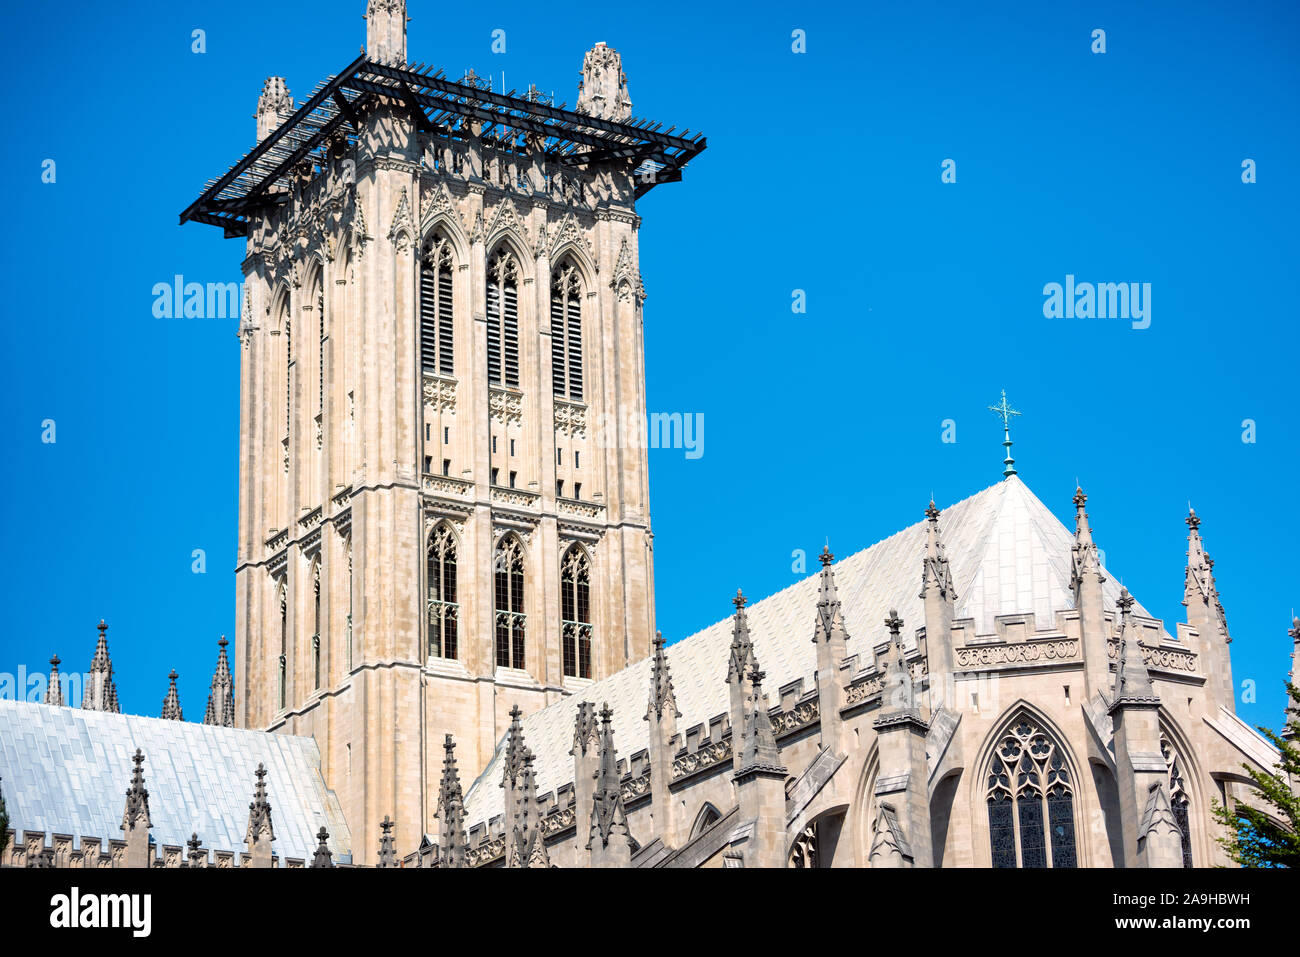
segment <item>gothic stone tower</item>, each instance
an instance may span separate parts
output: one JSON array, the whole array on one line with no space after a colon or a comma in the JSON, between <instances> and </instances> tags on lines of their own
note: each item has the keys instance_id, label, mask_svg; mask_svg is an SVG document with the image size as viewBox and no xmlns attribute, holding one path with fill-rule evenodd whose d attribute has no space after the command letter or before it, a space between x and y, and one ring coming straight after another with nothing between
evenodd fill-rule
<instances>
[{"instance_id":1,"label":"gothic stone tower","mask_svg":"<svg viewBox=\"0 0 1300 957\"><path fill-rule=\"evenodd\" d=\"M437 832L436 805L443 736L454 734L463 771L472 779L488 761L515 705L529 713L647 655L654 632L653 568L645 442L644 361L636 199L658 182L680 179L682 165L705 146L633 119L619 54L600 43L586 55L578 109L555 107L539 94L498 94L471 73L457 83L406 59L405 3L369 0L366 53L296 108L282 78L268 79L256 109L258 146L181 215L247 237L241 344L236 678L240 725L314 736L327 782L359 836L391 815L400 854ZM358 840L357 861L366 863L373 841Z\"/></svg>"}]
</instances>

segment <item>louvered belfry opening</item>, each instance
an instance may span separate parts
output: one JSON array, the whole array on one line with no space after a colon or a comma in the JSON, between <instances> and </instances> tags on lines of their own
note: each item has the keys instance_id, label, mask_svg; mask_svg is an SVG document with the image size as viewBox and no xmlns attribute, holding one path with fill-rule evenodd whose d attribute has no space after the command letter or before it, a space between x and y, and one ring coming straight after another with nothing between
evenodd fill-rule
<instances>
[{"instance_id":1,"label":"louvered belfry opening","mask_svg":"<svg viewBox=\"0 0 1300 957\"><path fill-rule=\"evenodd\" d=\"M570 262L565 262L554 272L551 293L551 331L553 392L557 396L579 401L583 398L582 329L581 304L582 284L578 269Z\"/></svg>"},{"instance_id":2,"label":"louvered belfry opening","mask_svg":"<svg viewBox=\"0 0 1300 957\"><path fill-rule=\"evenodd\" d=\"M424 372L452 376L454 368L453 282L453 261L450 243L442 234L436 234L427 246L421 265L420 278L420 329L421 367Z\"/></svg>"},{"instance_id":3,"label":"louvered belfry opening","mask_svg":"<svg viewBox=\"0 0 1300 957\"><path fill-rule=\"evenodd\" d=\"M518 282L519 269L516 259L508 249L501 248L494 253L488 263L487 311L489 380L491 384L519 387Z\"/></svg>"}]
</instances>

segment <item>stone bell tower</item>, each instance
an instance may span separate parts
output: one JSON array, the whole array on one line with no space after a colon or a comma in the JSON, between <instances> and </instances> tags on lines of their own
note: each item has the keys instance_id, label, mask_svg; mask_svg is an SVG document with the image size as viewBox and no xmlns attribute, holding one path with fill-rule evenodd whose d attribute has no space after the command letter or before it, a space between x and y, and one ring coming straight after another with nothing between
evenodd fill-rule
<instances>
[{"instance_id":1,"label":"stone bell tower","mask_svg":"<svg viewBox=\"0 0 1300 957\"><path fill-rule=\"evenodd\" d=\"M240 487L235 681L238 724L315 737L327 786L336 791L357 840L355 860L368 863L378 822L390 815L399 855L437 834L436 807L443 737L454 734L461 770L472 779L485 766L515 707L530 713L648 655L655 630L646 443L643 327L637 199L657 183L672 182L704 145L632 118L620 56L602 43L587 54L578 109L552 104L533 87L523 96L497 93L471 72L459 80L406 63L406 5L400 0L368 0L366 53L297 105L281 78L269 78L257 105L257 146L181 215L247 238L240 344Z\"/></svg>"}]
</instances>

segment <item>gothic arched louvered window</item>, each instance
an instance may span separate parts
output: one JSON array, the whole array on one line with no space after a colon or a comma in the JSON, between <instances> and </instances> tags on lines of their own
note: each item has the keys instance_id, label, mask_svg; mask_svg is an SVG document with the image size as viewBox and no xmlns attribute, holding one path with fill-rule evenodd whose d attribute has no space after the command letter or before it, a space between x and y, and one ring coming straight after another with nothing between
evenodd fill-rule
<instances>
[{"instance_id":1,"label":"gothic arched louvered window","mask_svg":"<svg viewBox=\"0 0 1300 957\"><path fill-rule=\"evenodd\" d=\"M583 395L583 355L581 309L582 286L578 270L570 263L566 262L553 275L551 294L551 326L553 391L555 395L581 401Z\"/></svg>"},{"instance_id":2,"label":"gothic arched louvered window","mask_svg":"<svg viewBox=\"0 0 1300 957\"><path fill-rule=\"evenodd\" d=\"M518 290L519 268L514 256L507 248L501 248L489 259L487 273L487 310L489 382L518 388L519 378Z\"/></svg>"},{"instance_id":3,"label":"gothic arched louvered window","mask_svg":"<svg viewBox=\"0 0 1300 957\"><path fill-rule=\"evenodd\" d=\"M278 709L282 711L286 708L287 702L287 640L288 636L287 619L287 597L283 587L280 592L280 652L278 658L278 682L277 687Z\"/></svg>"},{"instance_id":4,"label":"gothic arched louvered window","mask_svg":"<svg viewBox=\"0 0 1300 957\"><path fill-rule=\"evenodd\" d=\"M1168 785L1171 810L1181 832L1182 866L1186 868L1194 867L1190 833L1190 801L1183 777L1183 763L1163 732L1160 737L1161 752L1164 757L1168 771Z\"/></svg>"},{"instance_id":5,"label":"gothic arched louvered window","mask_svg":"<svg viewBox=\"0 0 1300 957\"><path fill-rule=\"evenodd\" d=\"M454 331L453 320L453 262L450 242L440 234L436 234L427 247L421 264L420 279L420 327L421 367L424 372L452 376L454 367L453 356Z\"/></svg>"},{"instance_id":6,"label":"gothic arched louvered window","mask_svg":"<svg viewBox=\"0 0 1300 957\"><path fill-rule=\"evenodd\" d=\"M513 536L507 536L497 544L494 559L495 627L496 666L521 669L525 667L526 616L524 612L524 569L521 543Z\"/></svg>"},{"instance_id":7,"label":"gothic arched louvered window","mask_svg":"<svg viewBox=\"0 0 1300 957\"><path fill-rule=\"evenodd\" d=\"M455 540L450 528L443 524L435 528L429 539L427 554L429 653L431 657L454 659L458 657L458 629L459 607L457 600L457 557Z\"/></svg>"},{"instance_id":8,"label":"gothic arched louvered window","mask_svg":"<svg viewBox=\"0 0 1300 957\"><path fill-rule=\"evenodd\" d=\"M570 677L591 678L593 627L591 623L590 568L586 553L577 545L569 549L562 562L561 577L561 595L563 674Z\"/></svg>"},{"instance_id":9,"label":"gothic arched louvered window","mask_svg":"<svg viewBox=\"0 0 1300 957\"><path fill-rule=\"evenodd\" d=\"M318 690L321 686L321 584L320 567L317 563L313 568L313 616L314 630L312 638L312 654L313 688Z\"/></svg>"},{"instance_id":10,"label":"gothic arched louvered window","mask_svg":"<svg viewBox=\"0 0 1300 957\"><path fill-rule=\"evenodd\" d=\"M1024 715L1017 719L1001 737L992 759L987 781L987 799L993 867L1051 867L1068 868L1077 866L1074 826L1073 795L1070 770L1057 744L1030 715Z\"/></svg>"},{"instance_id":11,"label":"gothic arched louvered window","mask_svg":"<svg viewBox=\"0 0 1300 957\"><path fill-rule=\"evenodd\" d=\"M291 427L292 412L291 385L291 372L293 361L292 323L290 315L289 299L286 293L283 300L281 311L281 328L284 339L284 383L285 405L285 441L287 442ZM287 444L286 446L286 470L287 468Z\"/></svg>"}]
</instances>

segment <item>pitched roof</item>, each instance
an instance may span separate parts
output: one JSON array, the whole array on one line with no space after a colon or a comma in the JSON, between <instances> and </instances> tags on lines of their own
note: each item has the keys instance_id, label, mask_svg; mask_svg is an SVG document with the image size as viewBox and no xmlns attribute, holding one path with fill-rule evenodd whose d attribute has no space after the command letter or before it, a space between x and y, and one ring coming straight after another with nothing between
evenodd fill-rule
<instances>
[{"instance_id":1,"label":"pitched roof","mask_svg":"<svg viewBox=\"0 0 1300 957\"><path fill-rule=\"evenodd\" d=\"M157 844L183 846L195 832L206 849L245 852L245 831L259 762L264 763L276 837L272 851L282 858L312 858L318 845L315 836L322 825L329 831L329 847L335 855L350 853L350 834L335 795L324 787L318 749L312 738L0 699L0 776L12 829L103 839L120 839L125 792L132 779L132 757L137 747L145 754L144 774L152 823L151 840Z\"/></svg>"},{"instance_id":2,"label":"pitched roof","mask_svg":"<svg viewBox=\"0 0 1300 957\"><path fill-rule=\"evenodd\" d=\"M1056 612L1074 607L1070 582L1073 533L1014 475L942 511L939 521L957 595L956 617L974 619L979 634L993 633L995 616L1033 612L1039 628L1051 627ZM873 660L872 646L887 637L883 621L891 608L903 617L908 645L925 620L919 595L926 538L925 519L835 564L834 570L849 637L848 652L864 664ZM545 793L571 781L573 769L570 753L576 709L581 701L608 702L614 711L614 730L622 753L630 755L648 747L648 727L644 720L652 659L647 658L523 719L524 736L534 753L538 792ZM814 574L747 607L749 627L757 658L772 692L801 677L809 687L816 669L816 649L810 639L815 628L819 574ZM684 730L728 711L727 666L733 619L727 618L667 647L680 715L676 726ZM466 797L466 823L479 824L502 812L501 767L503 749L502 743ZM1114 612L1121 587L1109 573L1103 586L1104 608ZM1150 617L1137 603L1133 613Z\"/></svg>"}]
</instances>

